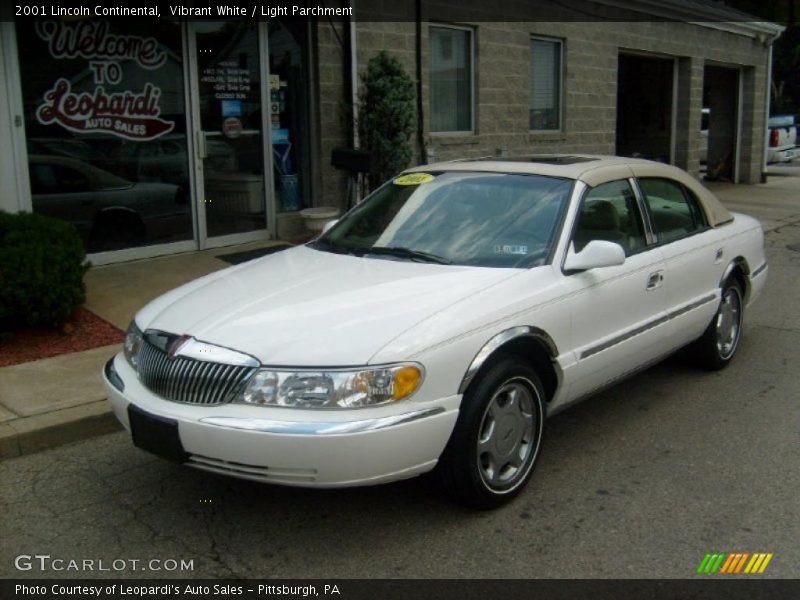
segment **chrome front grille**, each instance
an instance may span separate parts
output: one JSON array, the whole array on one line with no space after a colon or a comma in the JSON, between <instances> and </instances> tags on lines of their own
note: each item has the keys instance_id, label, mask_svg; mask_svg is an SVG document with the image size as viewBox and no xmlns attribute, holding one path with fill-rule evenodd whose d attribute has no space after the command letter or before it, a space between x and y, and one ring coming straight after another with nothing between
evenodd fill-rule
<instances>
[{"instance_id":1,"label":"chrome front grille","mask_svg":"<svg viewBox=\"0 0 800 600\"><path fill-rule=\"evenodd\" d=\"M217 405L229 402L240 392L245 383L255 371L254 367L211 362L178 356L171 359L166 352L145 339L142 344L138 357L138 368L140 380L145 387L158 396L171 401L203 405Z\"/></svg>"}]
</instances>

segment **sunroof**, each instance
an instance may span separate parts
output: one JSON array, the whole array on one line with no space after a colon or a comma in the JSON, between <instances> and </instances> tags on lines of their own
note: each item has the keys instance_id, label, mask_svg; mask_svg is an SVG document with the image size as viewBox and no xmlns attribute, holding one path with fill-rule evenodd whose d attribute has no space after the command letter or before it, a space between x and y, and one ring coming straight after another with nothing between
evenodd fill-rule
<instances>
[{"instance_id":1,"label":"sunroof","mask_svg":"<svg viewBox=\"0 0 800 600\"><path fill-rule=\"evenodd\" d=\"M502 162L528 162L544 164L565 165L596 161L600 159L594 157L570 155L532 155L534 156L516 157L512 157L493 159Z\"/></svg>"}]
</instances>

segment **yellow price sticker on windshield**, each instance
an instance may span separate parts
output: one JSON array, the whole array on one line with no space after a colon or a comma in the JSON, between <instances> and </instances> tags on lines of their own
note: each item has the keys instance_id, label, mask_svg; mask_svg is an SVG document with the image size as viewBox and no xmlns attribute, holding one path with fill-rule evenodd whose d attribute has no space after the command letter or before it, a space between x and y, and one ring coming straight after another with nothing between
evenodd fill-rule
<instances>
[{"instance_id":1,"label":"yellow price sticker on windshield","mask_svg":"<svg viewBox=\"0 0 800 600\"><path fill-rule=\"evenodd\" d=\"M427 183L434 180L434 176L427 173L409 173L398 177L393 180L393 183L397 185L418 185L423 183Z\"/></svg>"}]
</instances>

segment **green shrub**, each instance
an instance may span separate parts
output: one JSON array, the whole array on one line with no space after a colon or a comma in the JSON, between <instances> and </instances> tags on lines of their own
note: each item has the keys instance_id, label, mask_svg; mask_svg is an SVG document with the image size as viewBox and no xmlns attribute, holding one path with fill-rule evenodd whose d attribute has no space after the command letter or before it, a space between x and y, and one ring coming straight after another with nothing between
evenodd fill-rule
<instances>
[{"instance_id":1,"label":"green shrub","mask_svg":"<svg viewBox=\"0 0 800 600\"><path fill-rule=\"evenodd\" d=\"M389 178L407 167L412 157L412 150L410 139L414 131L416 113L414 105L415 93L413 82L397 58L382 50L369 60L366 71L361 78L363 88L360 95L358 127L361 148L371 153L373 157L373 169L368 175L369 190L375 189Z\"/></svg>"},{"instance_id":2,"label":"green shrub","mask_svg":"<svg viewBox=\"0 0 800 600\"><path fill-rule=\"evenodd\" d=\"M0 330L15 329L22 326L57 325L69 319L75 309L85 301L85 288L83 277L90 265L85 260L85 252L82 241L73 226L63 221L31 213L21 213L11 214L0 211Z\"/></svg>"}]
</instances>

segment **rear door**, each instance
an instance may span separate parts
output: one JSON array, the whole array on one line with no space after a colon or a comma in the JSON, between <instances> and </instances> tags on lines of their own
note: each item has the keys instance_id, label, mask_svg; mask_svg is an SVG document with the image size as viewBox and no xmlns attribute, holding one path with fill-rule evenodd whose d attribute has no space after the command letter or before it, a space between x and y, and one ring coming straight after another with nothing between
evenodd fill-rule
<instances>
[{"instance_id":1,"label":"rear door","mask_svg":"<svg viewBox=\"0 0 800 600\"><path fill-rule=\"evenodd\" d=\"M689 190L679 182L668 178L650 177L639 177L638 184L644 198L657 244L663 255L665 263L664 283L667 315L670 322L670 335L673 345L680 346L700 336L715 313L719 297L719 280L724 268L732 259L718 231L710 228L699 202Z\"/></svg>"},{"instance_id":2,"label":"rear door","mask_svg":"<svg viewBox=\"0 0 800 600\"><path fill-rule=\"evenodd\" d=\"M568 393L571 400L577 398L636 369L664 352L663 336L665 329L665 297L663 285L664 260L660 249L649 243L651 237L646 233L642 207L634 192L631 179L622 179L601 184L587 190L576 218L570 243L578 253L590 240L605 240L620 244L626 252L625 264L565 274L565 285L571 295L569 300L572 323L572 342L575 358L573 383Z\"/></svg>"}]
</instances>

